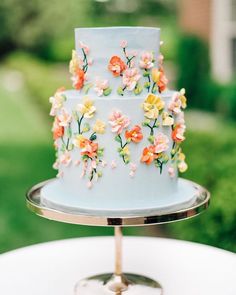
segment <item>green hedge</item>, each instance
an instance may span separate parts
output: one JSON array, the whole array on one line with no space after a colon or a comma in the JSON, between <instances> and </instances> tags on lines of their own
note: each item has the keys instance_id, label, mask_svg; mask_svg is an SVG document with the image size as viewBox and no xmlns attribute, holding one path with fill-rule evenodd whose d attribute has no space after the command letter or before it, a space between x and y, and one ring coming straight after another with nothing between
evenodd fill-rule
<instances>
[{"instance_id":1,"label":"green hedge","mask_svg":"<svg viewBox=\"0 0 236 295\"><path fill-rule=\"evenodd\" d=\"M226 249L232 251L236 251L236 233L235 229L236 219L236 204L235 200L236 192L235 180L236 154L236 138L233 134L235 133L235 123L227 128L227 124L222 125L220 124L216 126L216 130L212 133L188 132L186 141L184 147L189 165L189 169L183 177L194 180L207 188L211 193L211 203L209 209L202 214L192 219L168 225L168 229L173 236L177 238L198 242Z\"/></svg>"}]
</instances>

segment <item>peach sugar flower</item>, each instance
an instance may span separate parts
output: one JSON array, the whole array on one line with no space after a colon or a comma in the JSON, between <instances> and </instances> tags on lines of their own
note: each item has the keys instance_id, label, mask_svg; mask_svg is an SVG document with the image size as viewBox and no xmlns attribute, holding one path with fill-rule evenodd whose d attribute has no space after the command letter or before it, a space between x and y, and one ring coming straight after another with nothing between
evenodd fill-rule
<instances>
[{"instance_id":1,"label":"peach sugar flower","mask_svg":"<svg viewBox=\"0 0 236 295\"><path fill-rule=\"evenodd\" d=\"M65 89L66 88L62 87L58 89L57 89L54 95L55 96L50 97L49 100L49 101L52 105L50 112L51 117L52 116L55 116L58 110L60 110L63 106L64 100L65 102L65 97L63 95L63 91L64 93Z\"/></svg>"},{"instance_id":2,"label":"peach sugar flower","mask_svg":"<svg viewBox=\"0 0 236 295\"><path fill-rule=\"evenodd\" d=\"M187 105L186 102L187 100L185 96L185 90L183 87L179 92L175 92L172 97L172 99L168 107L168 109L174 113L175 114L179 114L181 112L181 108L184 109L185 109Z\"/></svg>"},{"instance_id":3,"label":"peach sugar flower","mask_svg":"<svg viewBox=\"0 0 236 295\"><path fill-rule=\"evenodd\" d=\"M112 132L119 134L123 131L123 129L127 128L128 127L130 123L130 119L122 114L120 111L113 111L109 118L109 124L110 124L112 128Z\"/></svg>"},{"instance_id":4,"label":"peach sugar flower","mask_svg":"<svg viewBox=\"0 0 236 295\"><path fill-rule=\"evenodd\" d=\"M142 131L140 126L136 125L129 131L127 130L125 133L125 135L126 139L136 143L140 142L143 138L143 136Z\"/></svg>"},{"instance_id":5,"label":"peach sugar flower","mask_svg":"<svg viewBox=\"0 0 236 295\"><path fill-rule=\"evenodd\" d=\"M85 79L85 74L83 70L81 69L77 69L71 79L72 79L73 85L73 86L76 90L80 90L84 85Z\"/></svg>"},{"instance_id":6,"label":"peach sugar flower","mask_svg":"<svg viewBox=\"0 0 236 295\"><path fill-rule=\"evenodd\" d=\"M123 62L121 58L117 56L113 56L110 60L109 62L108 69L112 72L113 76L118 77L116 76L120 76L127 67L125 63Z\"/></svg>"},{"instance_id":7,"label":"peach sugar flower","mask_svg":"<svg viewBox=\"0 0 236 295\"><path fill-rule=\"evenodd\" d=\"M148 165L150 165L153 161L159 157L159 155L155 153L155 147L156 146L152 145L148 147L146 147L144 148L143 153L141 158L141 162L145 162Z\"/></svg>"},{"instance_id":8,"label":"peach sugar flower","mask_svg":"<svg viewBox=\"0 0 236 295\"><path fill-rule=\"evenodd\" d=\"M176 124L173 130L172 131L172 138L175 142L180 143L185 140L184 134L186 127L184 124Z\"/></svg>"},{"instance_id":9,"label":"peach sugar flower","mask_svg":"<svg viewBox=\"0 0 236 295\"><path fill-rule=\"evenodd\" d=\"M60 163L66 166L68 166L71 162L72 161L70 153L67 151L66 151L60 155L59 160Z\"/></svg>"},{"instance_id":10,"label":"peach sugar flower","mask_svg":"<svg viewBox=\"0 0 236 295\"><path fill-rule=\"evenodd\" d=\"M154 62L153 53L151 52L145 52L141 54L141 58L139 64L140 68L146 69L150 69L154 66Z\"/></svg>"},{"instance_id":11,"label":"peach sugar flower","mask_svg":"<svg viewBox=\"0 0 236 295\"><path fill-rule=\"evenodd\" d=\"M104 91L105 90L109 87L109 83L108 80L105 79L103 80L99 78L98 77L95 81L95 85L94 89L98 96L102 96Z\"/></svg>"},{"instance_id":12,"label":"peach sugar flower","mask_svg":"<svg viewBox=\"0 0 236 295\"><path fill-rule=\"evenodd\" d=\"M137 68L130 68L126 69L123 75L123 83L127 90L132 91L135 87L137 84L137 83L141 77L141 76Z\"/></svg>"},{"instance_id":13,"label":"peach sugar flower","mask_svg":"<svg viewBox=\"0 0 236 295\"><path fill-rule=\"evenodd\" d=\"M160 133L157 134L154 140L155 152L156 153L161 153L167 150L169 146L168 147L169 140L167 136L160 132Z\"/></svg>"},{"instance_id":14,"label":"peach sugar flower","mask_svg":"<svg viewBox=\"0 0 236 295\"><path fill-rule=\"evenodd\" d=\"M98 119L97 119L93 127L93 131L99 134L104 134L105 132L106 125L102 120Z\"/></svg>"},{"instance_id":15,"label":"peach sugar flower","mask_svg":"<svg viewBox=\"0 0 236 295\"><path fill-rule=\"evenodd\" d=\"M90 140L86 139L85 139L81 145L80 148L81 146L81 155L85 155L89 157L89 158L93 158L97 156L98 144L99 143L96 143Z\"/></svg>"},{"instance_id":16,"label":"peach sugar flower","mask_svg":"<svg viewBox=\"0 0 236 295\"><path fill-rule=\"evenodd\" d=\"M55 117L52 129L53 133L53 139L56 140L64 135L64 127L60 125L60 120L56 117Z\"/></svg>"},{"instance_id":17,"label":"peach sugar flower","mask_svg":"<svg viewBox=\"0 0 236 295\"><path fill-rule=\"evenodd\" d=\"M58 115L58 118L60 122L59 123L60 126L67 127L71 121L72 120L72 116L66 111L67 110L63 108L61 111L60 115Z\"/></svg>"}]
</instances>

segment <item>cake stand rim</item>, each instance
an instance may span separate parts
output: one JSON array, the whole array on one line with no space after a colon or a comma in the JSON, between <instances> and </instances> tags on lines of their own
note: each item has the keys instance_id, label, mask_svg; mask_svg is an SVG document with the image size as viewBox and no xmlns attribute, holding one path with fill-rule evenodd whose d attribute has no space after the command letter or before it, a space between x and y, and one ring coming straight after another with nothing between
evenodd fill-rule
<instances>
[{"instance_id":1,"label":"cake stand rim","mask_svg":"<svg viewBox=\"0 0 236 295\"><path fill-rule=\"evenodd\" d=\"M139 214L135 215L117 214L120 212L110 214L98 215L100 214L95 215L93 209L88 215L89 209L86 213L82 211L72 212L65 210L60 210L40 204L40 192L43 187L50 182L56 179L52 178L39 183L29 189L26 194L26 204L29 210L37 215L50 220L72 224L95 226L120 226L124 227L133 226L143 226L159 224L169 223L188 219L197 216L208 208L210 203L210 192L202 186L190 180L182 178L180 180L190 183L197 191L198 195L194 204L188 207L171 212L161 213L157 210L155 214L150 214Z\"/></svg>"}]
</instances>

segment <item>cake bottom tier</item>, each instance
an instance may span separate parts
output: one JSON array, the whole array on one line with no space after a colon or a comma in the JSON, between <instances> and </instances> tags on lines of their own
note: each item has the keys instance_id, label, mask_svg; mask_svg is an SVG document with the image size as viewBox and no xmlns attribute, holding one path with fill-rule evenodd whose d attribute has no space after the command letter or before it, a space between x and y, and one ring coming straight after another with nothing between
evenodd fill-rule
<instances>
[{"instance_id":1,"label":"cake bottom tier","mask_svg":"<svg viewBox=\"0 0 236 295\"><path fill-rule=\"evenodd\" d=\"M122 202L111 195L98 199L91 196L79 196L67 191L61 182L57 179L49 183L43 188L41 193L42 199L42 204L54 209L63 210L63 208L76 211L76 209L92 211L90 210L107 212L112 211L129 211L130 213L134 212L155 210L161 213L167 212L166 213L183 209L192 205L193 205L197 197L196 190L193 185L192 182L179 178L177 183L176 190L172 193L165 195L159 195L155 198L148 198L148 191L141 199L139 195L138 199L134 197L130 198L129 194L129 190L127 190L125 198L122 198Z\"/></svg>"}]
</instances>

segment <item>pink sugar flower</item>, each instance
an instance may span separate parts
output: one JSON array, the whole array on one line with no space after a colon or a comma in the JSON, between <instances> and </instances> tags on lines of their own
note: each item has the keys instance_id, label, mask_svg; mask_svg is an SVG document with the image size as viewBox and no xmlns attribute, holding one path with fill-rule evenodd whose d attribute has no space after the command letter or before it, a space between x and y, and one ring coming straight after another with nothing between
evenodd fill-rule
<instances>
[{"instance_id":1,"label":"pink sugar flower","mask_svg":"<svg viewBox=\"0 0 236 295\"><path fill-rule=\"evenodd\" d=\"M129 174L129 176L133 178L135 176L135 172L131 170Z\"/></svg>"},{"instance_id":2,"label":"pink sugar flower","mask_svg":"<svg viewBox=\"0 0 236 295\"><path fill-rule=\"evenodd\" d=\"M169 140L167 136L160 132L159 132L155 138L154 141L154 145L155 153L159 153L163 152L167 150L169 146L168 147Z\"/></svg>"},{"instance_id":3,"label":"pink sugar flower","mask_svg":"<svg viewBox=\"0 0 236 295\"><path fill-rule=\"evenodd\" d=\"M99 78L98 77L95 81L95 85L94 89L98 96L102 96L105 89L106 89L109 87L109 83L108 80L104 79L106 80L103 80Z\"/></svg>"},{"instance_id":4,"label":"pink sugar flower","mask_svg":"<svg viewBox=\"0 0 236 295\"><path fill-rule=\"evenodd\" d=\"M111 164L111 168L114 169L117 167L116 161L114 160L112 160Z\"/></svg>"},{"instance_id":5,"label":"pink sugar flower","mask_svg":"<svg viewBox=\"0 0 236 295\"><path fill-rule=\"evenodd\" d=\"M109 124L110 124L112 128L112 132L119 134L123 131L123 129L127 128L128 127L130 123L130 119L126 116L124 116L121 112L116 110L117 111L113 111L109 118Z\"/></svg>"},{"instance_id":6,"label":"pink sugar flower","mask_svg":"<svg viewBox=\"0 0 236 295\"><path fill-rule=\"evenodd\" d=\"M92 188L92 182L90 181L88 182L87 183L87 188L90 189Z\"/></svg>"},{"instance_id":7,"label":"pink sugar flower","mask_svg":"<svg viewBox=\"0 0 236 295\"><path fill-rule=\"evenodd\" d=\"M59 122L59 126L66 127L68 126L72 119L72 116L63 108L60 115L58 116Z\"/></svg>"},{"instance_id":8,"label":"pink sugar flower","mask_svg":"<svg viewBox=\"0 0 236 295\"><path fill-rule=\"evenodd\" d=\"M175 176L175 170L171 165L168 169L168 173L171 178L174 178Z\"/></svg>"},{"instance_id":9,"label":"pink sugar flower","mask_svg":"<svg viewBox=\"0 0 236 295\"><path fill-rule=\"evenodd\" d=\"M59 159L60 163L66 166L68 166L71 162L72 161L70 153L67 151L64 152L64 153L60 155Z\"/></svg>"},{"instance_id":10,"label":"pink sugar flower","mask_svg":"<svg viewBox=\"0 0 236 295\"><path fill-rule=\"evenodd\" d=\"M168 109L174 113L175 114L179 114L181 112L181 108L182 104L180 99L179 98L179 92L175 92L172 97L171 101L168 107Z\"/></svg>"},{"instance_id":11,"label":"pink sugar flower","mask_svg":"<svg viewBox=\"0 0 236 295\"><path fill-rule=\"evenodd\" d=\"M153 53L151 52L146 51L141 54L141 58L139 63L140 67L141 68L146 69L150 69L154 66L153 59Z\"/></svg>"},{"instance_id":12,"label":"pink sugar flower","mask_svg":"<svg viewBox=\"0 0 236 295\"><path fill-rule=\"evenodd\" d=\"M97 168L97 165L95 160L92 160L91 165L92 168L95 169Z\"/></svg>"},{"instance_id":13,"label":"pink sugar flower","mask_svg":"<svg viewBox=\"0 0 236 295\"><path fill-rule=\"evenodd\" d=\"M86 55L87 54L89 53L89 47L81 41L79 43L80 49L81 47L84 51Z\"/></svg>"},{"instance_id":14,"label":"pink sugar flower","mask_svg":"<svg viewBox=\"0 0 236 295\"><path fill-rule=\"evenodd\" d=\"M102 159L101 165L102 167L106 167L107 166L107 162L103 160Z\"/></svg>"},{"instance_id":15,"label":"pink sugar flower","mask_svg":"<svg viewBox=\"0 0 236 295\"><path fill-rule=\"evenodd\" d=\"M131 171L135 172L137 169L137 165L134 163L130 163L130 167Z\"/></svg>"},{"instance_id":16,"label":"pink sugar flower","mask_svg":"<svg viewBox=\"0 0 236 295\"><path fill-rule=\"evenodd\" d=\"M74 160L74 166L79 166L81 162L80 160L76 160L75 162Z\"/></svg>"},{"instance_id":17,"label":"pink sugar flower","mask_svg":"<svg viewBox=\"0 0 236 295\"><path fill-rule=\"evenodd\" d=\"M62 178L64 174L63 171L62 171L58 172L59 173L55 176L58 178Z\"/></svg>"},{"instance_id":18,"label":"pink sugar flower","mask_svg":"<svg viewBox=\"0 0 236 295\"><path fill-rule=\"evenodd\" d=\"M122 40L120 43L120 45L122 48L126 48L128 43L126 40Z\"/></svg>"},{"instance_id":19,"label":"pink sugar flower","mask_svg":"<svg viewBox=\"0 0 236 295\"><path fill-rule=\"evenodd\" d=\"M135 87L137 84L137 83L141 77L137 68L129 68L125 70L123 74L123 83L125 86L127 90L132 91Z\"/></svg>"}]
</instances>

